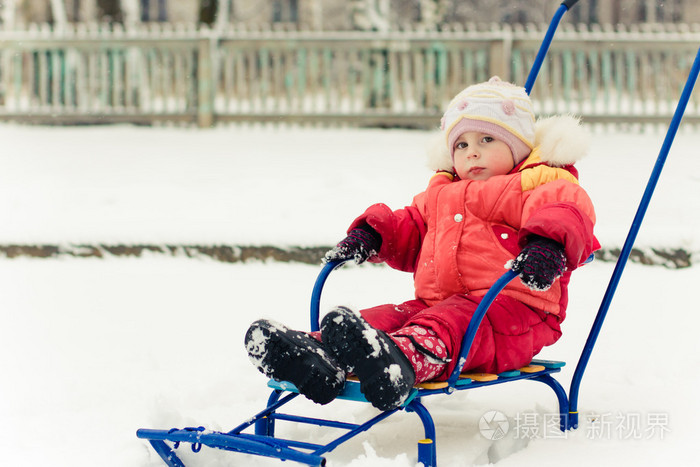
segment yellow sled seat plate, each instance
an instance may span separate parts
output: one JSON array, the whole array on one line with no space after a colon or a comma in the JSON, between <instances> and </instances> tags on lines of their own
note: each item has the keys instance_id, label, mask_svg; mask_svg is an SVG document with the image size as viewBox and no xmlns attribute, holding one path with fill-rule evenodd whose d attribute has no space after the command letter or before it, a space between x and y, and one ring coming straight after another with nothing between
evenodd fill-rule
<instances>
[{"instance_id":1,"label":"yellow sled seat plate","mask_svg":"<svg viewBox=\"0 0 700 467\"><path fill-rule=\"evenodd\" d=\"M523 372L524 373L535 373L540 372L545 370L545 366L541 365L532 365L532 364L525 367L519 369L519 371Z\"/></svg>"},{"instance_id":2,"label":"yellow sled seat plate","mask_svg":"<svg viewBox=\"0 0 700 467\"><path fill-rule=\"evenodd\" d=\"M479 382L487 382L497 380L499 375L487 373L466 373L460 375L460 378L467 378Z\"/></svg>"}]
</instances>

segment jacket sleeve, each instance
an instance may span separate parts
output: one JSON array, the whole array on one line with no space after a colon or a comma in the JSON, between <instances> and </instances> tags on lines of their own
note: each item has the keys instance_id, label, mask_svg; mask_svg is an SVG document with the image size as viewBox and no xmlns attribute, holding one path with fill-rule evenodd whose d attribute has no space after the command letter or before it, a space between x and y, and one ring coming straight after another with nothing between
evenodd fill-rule
<instances>
[{"instance_id":1,"label":"jacket sleeve","mask_svg":"<svg viewBox=\"0 0 700 467\"><path fill-rule=\"evenodd\" d=\"M567 267L570 271L575 269L586 261L593 252L601 247L593 232L595 220L595 215L592 203L586 192L579 185L563 180L557 180L540 186L525 194L527 198L523 206L522 221L518 242L521 248L527 243L527 237L533 234L549 238L558 242L564 246L567 260Z\"/></svg>"},{"instance_id":2,"label":"jacket sleeve","mask_svg":"<svg viewBox=\"0 0 700 467\"><path fill-rule=\"evenodd\" d=\"M415 204L393 212L386 204L376 204L370 207L350 225L348 232L359 225L367 223L379 233L382 239L382 246L377 256L369 259L370 262L385 262L392 268L408 272L415 272L417 262L423 240L427 229L419 208Z\"/></svg>"}]
</instances>

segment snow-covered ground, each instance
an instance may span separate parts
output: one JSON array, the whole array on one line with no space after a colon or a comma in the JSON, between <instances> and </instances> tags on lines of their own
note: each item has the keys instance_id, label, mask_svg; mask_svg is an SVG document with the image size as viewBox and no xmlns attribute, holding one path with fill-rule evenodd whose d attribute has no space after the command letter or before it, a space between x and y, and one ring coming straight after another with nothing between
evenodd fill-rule
<instances>
[{"instance_id":1,"label":"snow-covered ground","mask_svg":"<svg viewBox=\"0 0 700 467\"><path fill-rule=\"evenodd\" d=\"M140 427L163 428L203 425L213 429L230 429L262 407L268 397L264 378L249 364L241 341L250 321L265 316L305 329L310 290L320 266L272 263L225 264L211 260L153 255L142 258L72 259L4 259L0 260L1 311L0 466L159 466L163 462L134 432ZM0 127L0 244L161 243L311 245L332 244L340 238L348 222L368 205L379 200L400 208L423 188L430 174L423 162L428 133L402 130L343 130L251 128L236 127L207 130L127 127L51 128L4 125ZM630 264L624 274L581 389L582 427L563 439L543 426L557 410L553 394L545 385L523 382L426 400L438 428L438 458L441 466L467 466L498 461L499 466L582 465L699 465L700 448L694 423L700 415L696 394L700 378L700 356L697 351L697 306L693 291L700 280L700 266L676 270ZM591 155L578 165L583 183L596 203L599 218L597 232L604 246L621 246L664 135L594 132ZM679 134L637 242L645 247L700 249L699 136L685 130ZM414 466L417 440L423 437L416 415L400 413L327 456L331 467ZM566 387L613 268L613 263L595 262L575 273L564 337L541 356L568 361L560 379ZM356 308L411 298L411 276L381 267L350 267L332 274L323 306L342 303ZM279 461L205 449L197 455L182 447L182 457L194 466L279 466ZM509 435L496 443L479 433L479 418L496 409L510 421ZM335 414L358 420L375 412L371 407L339 401L328 408ZM314 428L285 428L309 439L327 436ZM300 411L321 416L325 409L300 400Z\"/></svg>"}]
</instances>

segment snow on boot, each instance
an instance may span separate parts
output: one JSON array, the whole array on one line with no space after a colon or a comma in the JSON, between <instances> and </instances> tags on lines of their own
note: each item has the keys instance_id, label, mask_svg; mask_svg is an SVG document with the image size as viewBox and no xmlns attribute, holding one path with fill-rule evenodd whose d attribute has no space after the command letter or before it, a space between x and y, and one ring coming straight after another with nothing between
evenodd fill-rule
<instances>
[{"instance_id":1,"label":"snow on boot","mask_svg":"<svg viewBox=\"0 0 700 467\"><path fill-rule=\"evenodd\" d=\"M373 406L383 411L395 409L404 403L411 391L415 380L415 373L408 359L387 334L370 326L364 319L347 308L338 307L327 314L322 320L321 329L323 343L339 364L344 365L359 378L361 391Z\"/></svg>"},{"instance_id":2,"label":"snow on boot","mask_svg":"<svg viewBox=\"0 0 700 467\"><path fill-rule=\"evenodd\" d=\"M301 394L319 404L327 404L338 396L345 384L345 372L335 361L324 348L322 343L303 332L292 330L281 324L267 320L257 320L250 326L245 336L245 344L249 358L259 371L268 377L280 381L288 381L295 385Z\"/></svg>"}]
</instances>

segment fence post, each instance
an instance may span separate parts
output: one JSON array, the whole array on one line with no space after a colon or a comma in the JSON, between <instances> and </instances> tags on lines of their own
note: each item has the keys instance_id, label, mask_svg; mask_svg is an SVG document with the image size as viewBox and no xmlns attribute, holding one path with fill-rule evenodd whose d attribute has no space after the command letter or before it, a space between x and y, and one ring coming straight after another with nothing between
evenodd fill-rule
<instances>
[{"instance_id":1,"label":"fence post","mask_svg":"<svg viewBox=\"0 0 700 467\"><path fill-rule=\"evenodd\" d=\"M212 61L212 40L208 34L198 40L197 69L197 123L200 128L207 128L212 126L214 122L213 110L213 93L214 85Z\"/></svg>"},{"instance_id":2,"label":"fence post","mask_svg":"<svg viewBox=\"0 0 700 467\"><path fill-rule=\"evenodd\" d=\"M510 26L506 24L501 26L493 25L493 31L500 30L500 37L491 41L489 49L489 76L498 76L505 81L511 81L511 60L513 40L512 30Z\"/></svg>"}]
</instances>

